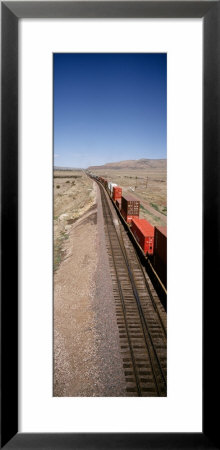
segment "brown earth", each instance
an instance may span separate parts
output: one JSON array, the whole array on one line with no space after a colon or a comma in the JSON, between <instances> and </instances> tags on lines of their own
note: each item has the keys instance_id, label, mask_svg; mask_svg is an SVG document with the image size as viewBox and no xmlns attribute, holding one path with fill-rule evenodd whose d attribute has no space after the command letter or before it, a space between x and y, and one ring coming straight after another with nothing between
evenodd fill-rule
<instances>
[{"instance_id":1,"label":"brown earth","mask_svg":"<svg viewBox=\"0 0 220 450\"><path fill-rule=\"evenodd\" d=\"M54 396L126 396L123 366L120 351L120 347L111 278L105 243L104 226L99 189L95 183L82 170L54 171L54 335ZM140 217L144 217L154 225L166 225L166 166L163 161L157 166L149 164L143 168L96 169L92 172L114 182L121 186L124 192L129 192L141 200Z\"/></svg>"},{"instance_id":2,"label":"brown earth","mask_svg":"<svg viewBox=\"0 0 220 450\"><path fill-rule=\"evenodd\" d=\"M108 259L106 250L101 202L99 190L96 184L88 180L92 188L90 197L93 201L93 205L89 206L88 199L87 182L83 180L81 198L85 198L87 211L82 214L78 220L68 226L68 240L62 241L62 249L63 257L54 275L54 396L126 396L125 383L119 340L111 278ZM65 208L66 198L68 203L69 197L64 195L62 207ZM55 210L59 210L58 205L55 204ZM62 192L66 193L65 185Z\"/></svg>"},{"instance_id":3,"label":"brown earth","mask_svg":"<svg viewBox=\"0 0 220 450\"><path fill-rule=\"evenodd\" d=\"M95 384L94 375L92 367L97 364L96 360L94 326L94 314L89 301L90 297L94 295L95 288L93 275L96 270L97 264L97 258L95 250L95 233L94 222L96 219L96 213L90 211L86 215L73 226L69 236L68 242L64 243L65 257L58 269L54 277L54 396L65 396L88 395L87 387L90 383ZM82 246L85 242L90 251L85 252Z\"/></svg>"},{"instance_id":4,"label":"brown earth","mask_svg":"<svg viewBox=\"0 0 220 450\"><path fill-rule=\"evenodd\" d=\"M63 251L62 247L65 240L67 240L71 229L71 225L94 204L95 198L92 181L87 177L84 171L80 170L74 170L72 171L54 171L54 209L53 213L54 217L54 269L56 270L62 259L63 255Z\"/></svg>"},{"instance_id":5,"label":"brown earth","mask_svg":"<svg viewBox=\"0 0 220 450\"><path fill-rule=\"evenodd\" d=\"M139 160L137 161L123 161L119 163L110 163L103 166L90 168L91 172L99 176L102 176L122 187L124 193L128 192L140 199L141 204L140 217L145 218L153 225L164 226L167 222L167 169L166 160Z\"/></svg>"},{"instance_id":6,"label":"brown earth","mask_svg":"<svg viewBox=\"0 0 220 450\"><path fill-rule=\"evenodd\" d=\"M113 162L105 164L101 166L92 166L88 168L88 169L92 171L98 169L98 170L113 169L117 170L124 169L128 170L130 169L134 170L145 169L151 168L149 169L165 169L166 167L166 159L149 159L141 158L143 159L135 160L125 160L117 162Z\"/></svg>"}]
</instances>

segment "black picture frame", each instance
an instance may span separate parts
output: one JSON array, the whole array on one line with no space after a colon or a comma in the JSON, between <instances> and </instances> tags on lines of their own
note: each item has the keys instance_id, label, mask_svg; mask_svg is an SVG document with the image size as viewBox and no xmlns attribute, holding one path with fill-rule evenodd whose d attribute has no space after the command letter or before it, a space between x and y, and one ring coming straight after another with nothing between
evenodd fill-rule
<instances>
[{"instance_id":1,"label":"black picture frame","mask_svg":"<svg viewBox=\"0 0 220 450\"><path fill-rule=\"evenodd\" d=\"M218 278L220 265L219 239L220 163L220 1L175 1L106 1L32 1L8 1L1 3L1 54L2 62L1 87L1 263L1 448L12 449L153 449L213 449L220 448L219 423L219 377L217 368L219 336ZM203 433L74 433L42 434L18 433L18 255L18 22L20 18L67 18L203 18L204 25L203 34L203 212ZM196 256L192 252L191 257L196 260Z\"/></svg>"}]
</instances>

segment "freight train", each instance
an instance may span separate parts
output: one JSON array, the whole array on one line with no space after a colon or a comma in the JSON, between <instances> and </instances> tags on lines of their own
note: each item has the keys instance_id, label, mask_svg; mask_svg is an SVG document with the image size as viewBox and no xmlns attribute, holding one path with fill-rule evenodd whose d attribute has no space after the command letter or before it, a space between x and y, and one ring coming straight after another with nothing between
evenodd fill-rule
<instances>
[{"instance_id":1,"label":"freight train","mask_svg":"<svg viewBox=\"0 0 220 450\"><path fill-rule=\"evenodd\" d=\"M127 225L141 251L145 258L147 258L165 287L167 286L167 232L166 227L153 226L145 219L139 218L140 206L140 201L129 194L122 195L122 188L115 183L110 182L106 179L92 174L88 174L93 178L103 185L103 186L107 192L121 217Z\"/></svg>"}]
</instances>

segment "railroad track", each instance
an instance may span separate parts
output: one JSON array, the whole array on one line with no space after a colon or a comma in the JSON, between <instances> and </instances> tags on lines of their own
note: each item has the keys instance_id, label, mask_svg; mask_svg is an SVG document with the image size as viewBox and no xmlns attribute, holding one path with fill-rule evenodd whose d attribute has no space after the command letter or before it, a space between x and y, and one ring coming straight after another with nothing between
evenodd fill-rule
<instances>
[{"instance_id":1,"label":"railroad track","mask_svg":"<svg viewBox=\"0 0 220 450\"><path fill-rule=\"evenodd\" d=\"M111 274L113 282L113 289L116 306L116 314L117 318L126 384L127 396L166 396L167 392L166 384L167 354L166 317L166 313L160 302L148 276L143 269L132 243L122 225L118 220L117 216L105 191L101 185L100 186L105 226L106 241L110 264Z\"/></svg>"}]
</instances>

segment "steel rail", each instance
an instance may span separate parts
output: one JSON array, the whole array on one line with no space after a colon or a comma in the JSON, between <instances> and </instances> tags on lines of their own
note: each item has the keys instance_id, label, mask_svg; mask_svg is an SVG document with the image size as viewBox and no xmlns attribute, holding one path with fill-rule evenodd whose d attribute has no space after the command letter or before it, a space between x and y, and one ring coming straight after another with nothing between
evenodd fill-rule
<instances>
[{"instance_id":1,"label":"steel rail","mask_svg":"<svg viewBox=\"0 0 220 450\"><path fill-rule=\"evenodd\" d=\"M103 187L102 186L101 192L104 199L105 209L106 211L106 204L108 207L109 215L117 237L118 238L118 242L122 252L127 269L134 297L136 301L137 306L141 323L142 329L146 347L148 354L154 381L158 395L160 395L161 391L158 384L157 376L155 372L155 362L152 360L155 359L160 373L160 378L162 378L164 384L166 387L166 378L162 367L151 335L142 307L135 281L129 264L128 257L121 232L120 228L120 236L114 223L112 215L108 201ZM160 316L158 315L158 311L156 311L158 316L160 321ZM145 276L144 278L145 282L146 282ZM163 332L164 330L162 326ZM116 264L115 267L116 270ZM118 274L117 277L118 280Z\"/></svg>"},{"instance_id":2,"label":"steel rail","mask_svg":"<svg viewBox=\"0 0 220 450\"><path fill-rule=\"evenodd\" d=\"M166 384L166 378L158 357L156 349L150 332L143 310L138 292L133 274L131 269L130 266L126 249L124 243L122 235L121 235L119 239L119 243L120 243L125 260L129 276L134 294L138 307L142 324L143 330L145 336L145 332L144 327L146 328L151 344L155 357L156 357L158 366L160 369L161 374L163 378L164 383ZM145 337L147 347L149 344L147 343L146 336ZM152 364L152 369L154 372L153 362ZM117 229L116 232L117 234ZM150 353L150 348L149 351Z\"/></svg>"},{"instance_id":3,"label":"steel rail","mask_svg":"<svg viewBox=\"0 0 220 450\"><path fill-rule=\"evenodd\" d=\"M141 389L137 372L134 354L133 349L131 342L128 326L126 315L126 308L123 294L120 281L119 279L118 272L116 266L115 258L111 240L109 236L109 240L111 248L111 252L116 276L119 289L119 292L121 300L123 312L125 320L126 333L127 335L130 350L134 374L135 374L135 378L138 392L138 396L141 396ZM106 225L108 229L108 233L110 237L110 235L108 223L108 221L106 221ZM103 203L104 208L106 208L106 204ZM116 230L115 231L117 234Z\"/></svg>"},{"instance_id":4,"label":"steel rail","mask_svg":"<svg viewBox=\"0 0 220 450\"><path fill-rule=\"evenodd\" d=\"M160 312L158 309L158 307L153 297L145 272L141 263L138 256L137 251L135 248L136 247L133 247L136 255L136 259L140 269L143 275L144 281L145 279L145 284L154 309L156 312L160 321L160 323L164 332L165 338L167 338L167 332L165 326L161 317ZM122 231L121 232L122 234Z\"/></svg>"}]
</instances>

